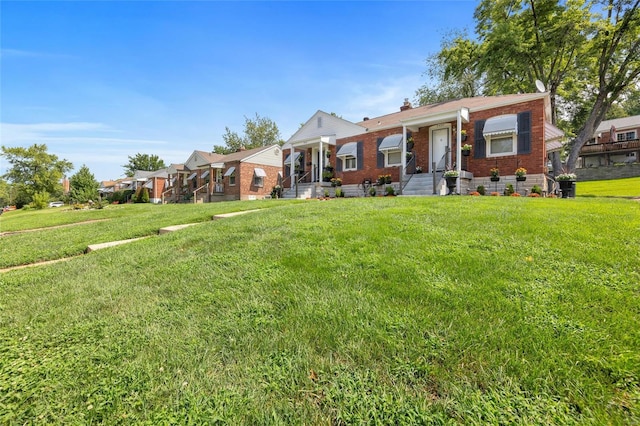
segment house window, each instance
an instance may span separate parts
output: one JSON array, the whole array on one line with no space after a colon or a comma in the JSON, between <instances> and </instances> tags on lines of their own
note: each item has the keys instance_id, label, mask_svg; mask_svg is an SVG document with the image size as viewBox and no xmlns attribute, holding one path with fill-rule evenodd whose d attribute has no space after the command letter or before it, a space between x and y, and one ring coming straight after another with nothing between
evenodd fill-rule
<instances>
[{"instance_id":1,"label":"house window","mask_svg":"<svg viewBox=\"0 0 640 426\"><path fill-rule=\"evenodd\" d=\"M385 160L385 167L396 166L398 166L402 164L402 152L400 151L386 151Z\"/></svg>"},{"instance_id":2,"label":"house window","mask_svg":"<svg viewBox=\"0 0 640 426\"><path fill-rule=\"evenodd\" d=\"M348 156L344 157L344 166L343 170L346 171L356 170L357 168L357 161L356 157L352 156Z\"/></svg>"},{"instance_id":3,"label":"house window","mask_svg":"<svg viewBox=\"0 0 640 426\"><path fill-rule=\"evenodd\" d=\"M506 136L501 135L497 136L490 136L486 137L489 148L487 155L487 157L496 157L501 156L512 155L516 154L516 136L513 134Z\"/></svg>"},{"instance_id":4,"label":"house window","mask_svg":"<svg viewBox=\"0 0 640 426\"><path fill-rule=\"evenodd\" d=\"M617 140L619 142L621 142L633 140L637 139L635 131L630 131L628 132L621 132L616 134Z\"/></svg>"},{"instance_id":5,"label":"house window","mask_svg":"<svg viewBox=\"0 0 640 426\"><path fill-rule=\"evenodd\" d=\"M266 172L261 168L255 168L254 171L254 186L259 187L263 187L264 185L264 179L266 176Z\"/></svg>"},{"instance_id":6,"label":"house window","mask_svg":"<svg viewBox=\"0 0 640 426\"><path fill-rule=\"evenodd\" d=\"M236 175L234 170L229 176L229 185L231 186L235 186L236 182Z\"/></svg>"}]
</instances>

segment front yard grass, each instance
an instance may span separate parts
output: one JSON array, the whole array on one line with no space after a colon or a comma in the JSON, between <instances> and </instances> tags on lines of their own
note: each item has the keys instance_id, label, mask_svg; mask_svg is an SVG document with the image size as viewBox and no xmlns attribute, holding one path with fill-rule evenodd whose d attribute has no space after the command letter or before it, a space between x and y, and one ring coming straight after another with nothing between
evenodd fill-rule
<instances>
[{"instance_id":1,"label":"front yard grass","mask_svg":"<svg viewBox=\"0 0 640 426\"><path fill-rule=\"evenodd\" d=\"M572 200L499 197L390 198L285 203L262 212L215 221L51 265L0 273L0 423L293 424L631 424L640 422L640 204L626 200L577 198Z\"/></svg>"},{"instance_id":2,"label":"front yard grass","mask_svg":"<svg viewBox=\"0 0 640 426\"><path fill-rule=\"evenodd\" d=\"M640 177L593 181L579 181L576 185L577 196L618 197L624 197L628 198L633 197L640 197Z\"/></svg>"},{"instance_id":3,"label":"front yard grass","mask_svg":"<svg viewBox=\"0 0 640 426\"><path fill-rule=\"evenodd\" d=\"M177 204L163 205L141 204L113 205L104 209L74 210L68 207L55 209L16 211L3 214L0 220L0 232L9 233L0 237L2 248L2 256L0 260L0 269L9 267L83 254L88 245L147 236L156 235L159 229L167 226L210 221L213 215L254 209L272 208L287 203L295 203L300 201L268 200L261 200L253 202L233 202L198 204ZM38 229L36 233L28 232L11 234L10 232L29 230ZM63 226L74 224L77 226Z\"/></svg>"}]
</instances>

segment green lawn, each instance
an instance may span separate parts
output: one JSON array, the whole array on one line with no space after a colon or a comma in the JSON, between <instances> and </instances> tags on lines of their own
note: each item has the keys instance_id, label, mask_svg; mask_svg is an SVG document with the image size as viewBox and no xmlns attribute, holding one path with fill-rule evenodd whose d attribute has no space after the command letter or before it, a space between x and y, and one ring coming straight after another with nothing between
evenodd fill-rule
<instances>
[{"instance_id":1,"label":"green lawn","mask_svg":"<svg viewBox=\"0 0 640 426\"><path fill-rule=\"evenodd\" d=\"M587 181L579 181L576 185L577 196L619 197L640 197L640 177L634 177L630 178L627 178L611 180Z\"/></svg>"},{"instance_id":2,"label":"green lawn","mask_svg":"<svg viewBox=\"0 0 640 426\"><path fill-rule=\"evenodd\" d=\"M219 424L632 424L640 422L640 205L632 200L581 198L567 200L502 197L458 197L412 198L391 197L272 204L263 211L198 225L180 231L85 255L60 263L0 273L0 423ZM132 208L110 222L131 226L157 211ZM182 205L184 216L199 215L201 206ZM23 245L38 245L38 233L27 233Z\"/></svg>"}]
</instances>

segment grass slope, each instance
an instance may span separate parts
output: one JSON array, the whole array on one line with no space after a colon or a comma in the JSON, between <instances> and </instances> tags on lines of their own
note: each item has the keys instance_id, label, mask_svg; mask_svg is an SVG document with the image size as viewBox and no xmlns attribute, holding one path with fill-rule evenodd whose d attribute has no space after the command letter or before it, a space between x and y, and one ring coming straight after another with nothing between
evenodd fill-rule
<instances>
[{"instance_id":1,"label":"grass slope","mask_svg":"<svg viewBox=\"0 0 640 426\"><path fill-rule=\"evenodd\" d=\"M640 205L633 201L584 199L567 200L500 197L350 199L280 205L262 212L203 224L171 234L97 252L62 263L0 274L0 423L88 423L353 424L497 423L624 424L640 422Z\"/></svg>"},{"instance_id":2,"label":"grass slope","mask_svg":"<svg viewBox=\"0 0 640 426\"><path fill-rule=\"evenodd\" d=\"M587 181L579 181L576 186L577 195L580 196L618 197L640 197L640 177L634 177L611 180Z\"/></svg>"},{"instance_id":3,"label":"grass slope","mask_svg":"<svg viewBox=\"0 0 640 426\"><path fill-rule=\"evenodd\" d=\"M182 204L161 205L143 204L113 205L101 210L75 210L67 208L6 212L0 219L0 231L7 233L32 229L38 229L37 236L30 232L10 234L1 237L2 247L2 256L0 260L0 269L9 267L83 254L88 245L153 235L157 234L160 228L173 225L211 221L213 215L253 209L271 208L283 204L284 200L270 200L269 201L214 203L186 205Z\"/></svg>"}]
</instances>

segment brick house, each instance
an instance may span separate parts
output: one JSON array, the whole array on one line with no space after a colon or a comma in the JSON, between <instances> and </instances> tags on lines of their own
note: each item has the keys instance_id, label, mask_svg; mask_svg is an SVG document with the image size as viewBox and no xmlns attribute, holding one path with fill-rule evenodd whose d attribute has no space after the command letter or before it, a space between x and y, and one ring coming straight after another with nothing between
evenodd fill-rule
<instances>
[{"instance_id":1,"label":"brick house","mask_svg":"<svg viewBox=\"0 0 640 426\"><path fill-rule=\"evenodd\" d=\"M163 202L192 202L196 203L237 200L261 199L270 194L273 188L281 177L282 169L281 165L282 151L279 144L247 150L242 149L237 152L225 155L195 150L184 164L173 164L168 167L168 188L162 192Z\"/></svg>"},{"instance_id":2,"label":"brick house","mask_svg":"<svg viewBox=\"0 0 640 426\"><path fill-rule=\"evenodd\" d=\"M380 175L390 175L396 192L421 194L444 193L442 173L446 168L459 171L456 190L459 194L483 184L489 190L503 191L507 184L513 184L521 193L537 185L546 190L547 143L556 142L563 132L551 124L550 102L548 93L535 93L485 97L466 98L413 108L407 99L398 112L364 120L355 124L364 130L357 135L336 138L335 174L342 179L345 188L358 187L357 194L370 180L373 184ZM527 182L516 182L515 170L520 167L527 169ZM491 168L499 168L500 182L490 182ZM464 144L471 145L470 156L464 156L462 150Z\"/></svg>"},{"instance_id":3,"label":"brick house","mask_svg":"<svg viewBox=\"0 0 640 426\"><path fill-rule=\"evenodd\" d=\"M579 166L584 168L615 165L616 164L640 162L640 115L632 116L609 120L602 121L592 138L581 148L580 155Z\"/></svg>"}]
</instances>

